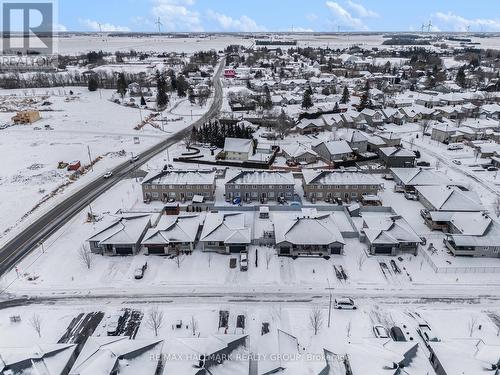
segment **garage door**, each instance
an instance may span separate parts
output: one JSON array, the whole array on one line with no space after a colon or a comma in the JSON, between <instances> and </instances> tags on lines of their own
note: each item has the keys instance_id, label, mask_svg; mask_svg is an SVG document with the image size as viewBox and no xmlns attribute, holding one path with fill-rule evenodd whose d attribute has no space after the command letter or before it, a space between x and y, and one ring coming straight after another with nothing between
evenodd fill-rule
<instances>
[{"instance_id":1,"label":"garage door","mask_svg":"<svg viewBox=\"0 0 500 375\"><path fill-rule=\"evenodd\" d=\"M239 253L241 251L246 251L246 246L244 245L230 245L229 247L229 251L232 253Z\"/></svg>"},{"instance_id":2,"label":"garage door","mask_svg":"<svg viewBox=\"0 0 500 375\"><path fill-rule=\"evenodd\" d=\"M331 249L331 254L338 255L340 255L342 250L340 247L334 247L332 248Z\"/></svg>"},{"instance_id":3,"label":"garage door","mask_svg":"<svg viewBox=\"0 0 500 375\"><path fill-rule=\"evenodd\" d=\"M117 255L132 255L133 253L133 248L131 247L116 247L115 250Z\"/></svg>"},{"instance_id":4,"label":"garage door","mask_svg":"<svg viewBox=\"0 0 500 375\"><path fill-rule=\"evenodd\" d=\"M165 254L164 247L162 246L152 246L148 247L148 254L155 255L163 255Z\"/></svg>"},{"instance_id":5,"label":"garage door","mask_svg":"<svg viewBox=\"0 0 500 375\"><path fill-rule=\"evenodd\" d=\"M375 247L374 249L374 253L377 254L391 254L392 252L392 247Z\"/></svg>"}]
</instances>

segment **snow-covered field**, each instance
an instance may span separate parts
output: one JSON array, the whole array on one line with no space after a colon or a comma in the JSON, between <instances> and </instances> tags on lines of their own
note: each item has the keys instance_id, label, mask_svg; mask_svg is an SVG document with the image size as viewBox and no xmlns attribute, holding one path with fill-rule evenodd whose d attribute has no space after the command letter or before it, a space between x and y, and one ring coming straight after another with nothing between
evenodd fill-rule
<instances>
[{"instance_id":1,"label":"snow-covered field","mask_svg":"<svg viewBox=\"0 0 500 375\"><path fill-rule=\"evenodd\" d=\"M202 115L210 104L211 100L203 107L193 105L185 98L178 100L174 97L169 108L161 115L166 119L173 119L177 121L154 122L160 129L154 127L148 124L139 130L133 129L141 122L141 118L146 118L153 111L122 106L110 101L113 90L90 92L84 87L67 87L59 89L17 90L1 90L0 95L2 99L17 102L33 98L41 102L50 102L50 105L39 107L47 111L40 112L42 119L31 125L16 125L0 131L0 145L2 152L2 168L0 172L0 192L2 212L0 219L0 242L5 241L5 237L21 220L32 219L34 215L22 219L38 203L54 191L69 181L70 172L57 168L59 162L80 161L82 165L89 165L90 160L100 159L95 166L64 190L70 191L93 179L98 178L106 171L190 124ZM0 116L0 122L9 122L14 112L2 112ZM55 203L61 194L54 198L50 199L44 207ZM51 130L46 130L44 126L50 126ZM74 95L68 94L71 89Z\"/></svg>"}]
</instances>

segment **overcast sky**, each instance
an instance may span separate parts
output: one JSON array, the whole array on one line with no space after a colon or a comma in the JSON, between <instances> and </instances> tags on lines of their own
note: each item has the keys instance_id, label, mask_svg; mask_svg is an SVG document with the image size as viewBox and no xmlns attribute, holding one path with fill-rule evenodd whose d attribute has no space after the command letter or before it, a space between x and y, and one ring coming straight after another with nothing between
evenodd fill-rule
<instances>
[{"instance_id":1,"label":"overcast sky","mask_svg":"<svg viewBox=\"0 0 500 375\"><path fill-rule=\"evenodd\" d=\"M431 22L432 31L500 31L500 0L340 0L334 1L312 0L134 0L58 0L58 26L61 31L99 31L99 23L103 31L157 31L156 19L160 18L162 31L292 31L407 31L420 30L422 25Z\"/></svg>"}]
</instances>

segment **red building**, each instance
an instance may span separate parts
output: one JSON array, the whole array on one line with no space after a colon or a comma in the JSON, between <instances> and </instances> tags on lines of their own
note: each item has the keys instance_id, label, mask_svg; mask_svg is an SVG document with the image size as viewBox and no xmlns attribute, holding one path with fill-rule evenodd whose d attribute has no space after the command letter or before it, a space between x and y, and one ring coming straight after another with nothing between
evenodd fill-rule
<instances>
[{"instance_id":1,"label":"red building","mask_svg":"<svg viewBox=\"0 0 500 375\"><path fill-rule=\"evenodd\" d=\"M227 78L235 78L236 74L235 70L233 69L225 69L224 72L224 77Z\"/></svg>"}]
</instances>

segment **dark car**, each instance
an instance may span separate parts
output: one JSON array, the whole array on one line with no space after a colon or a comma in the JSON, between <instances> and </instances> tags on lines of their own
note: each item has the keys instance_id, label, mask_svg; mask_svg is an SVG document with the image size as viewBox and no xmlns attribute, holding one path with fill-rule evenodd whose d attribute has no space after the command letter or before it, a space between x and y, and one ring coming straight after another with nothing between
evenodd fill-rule
<instances>
[{"instance_id":1,"label":"dark car","mask_svg":"<svg viewBox=\"0 0 500 375\"><path fill-rule=\"evenodd\" d=\"M418 166L429 167L430 165L430 163L426 161L420 161L415 164Z\"/></svg>"},{"instance_id":2,"label":"dark car","mask_svg":"<svg viewBox=\"0 0 500 375\"><path fill-rule=\"evenodd\" d=\"M407 341L403 332L400 327L395 326L390 329L391 338L392 337L394 341L397 341L402 342Z\"/></svg>"}]
</instances>

